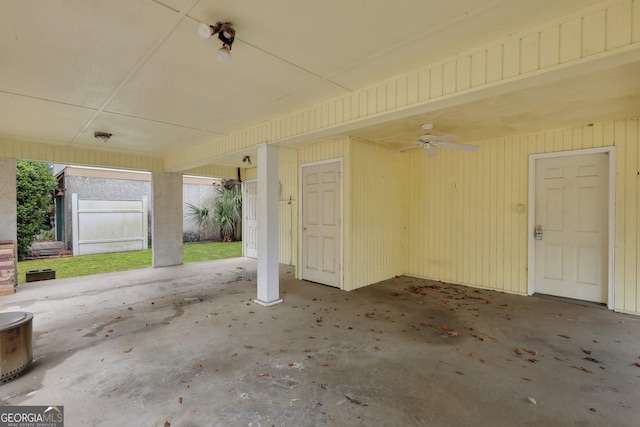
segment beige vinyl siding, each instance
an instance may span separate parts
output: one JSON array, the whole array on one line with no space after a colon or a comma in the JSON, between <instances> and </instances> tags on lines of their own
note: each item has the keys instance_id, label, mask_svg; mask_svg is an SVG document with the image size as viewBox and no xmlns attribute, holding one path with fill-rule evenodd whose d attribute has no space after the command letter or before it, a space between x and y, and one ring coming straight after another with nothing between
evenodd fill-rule
<instances>
[{"instance_id":1,"label":"beige vinyl siding","mask_svg":"<svg viewBox=\"0 0 640 427\"><path fill-rule=\"evenodd\" d=\"M344 235L345 252L344 289L351 290L393 277L402 273L403 255L403 224L405 208L403 166L398 156L390 155L386 149L367 142L352 139L350 146L351 169L345 172L350 176L350 215L345 222Z\"/></svg>"},{"instance_id":2,"label":"beige vinyl siding","mask_svg":"<svg viewBox=\"0 0 640 427\"><path fill-rule=\"evenodd\" d=\"M296 150L285 148L279 148L279 172L280 184L279 207L279 240L280 244L279 257L280 263L291 265L297 264L298 242L298 162L298 154Z\"/></svg>"},{"instance_id":3,"label":"beige vinyl siding","mask_svg":"<svg viewBox=\"0 0 640 427\"><path fill-rule=\"evenodd\" d=\"M118 153L83 149L64 146L55 146L22 141L9 141L0 139L0 157L34 161L47 162L68 165L92 166L99 167L127 169L145 171L163 171L163 159L159 157L154 157L124 153Z\"/></svg>"},{"instance_id":4,"label":"beige vinyl siding","mask_svg":"<svg viewBox=\"0 0 640 427\"><path fill-rule=\"evenodd\" d=\"M442 149L439 156L428 159L419 149L405 154L409 175L409 190L405 274L521 294L527 293L527 214L518 212L518 205L523 205L528 213L528 163L530 154L582 149L615 145L617 150L616 177L615 290L615 309L621 311L638 313L640 306L640 293L637 286L640 273L639 179L640 164L638 119L598 122L594 124L513 137L475 142L481 148L476 154Z\"/></svg>"}]
</instances>

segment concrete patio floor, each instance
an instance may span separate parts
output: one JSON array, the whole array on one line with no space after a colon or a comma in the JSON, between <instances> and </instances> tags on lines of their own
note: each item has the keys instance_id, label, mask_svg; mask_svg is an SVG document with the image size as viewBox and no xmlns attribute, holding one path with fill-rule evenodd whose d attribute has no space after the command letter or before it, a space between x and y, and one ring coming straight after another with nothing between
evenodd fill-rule
<instances>
[{"instance_id":1,"label":"concrete patio floor","mask_svg":"<svg viewBox=\"0 0 640 427\"><path fill-rule=\"evenodd\" d=\"M294 280L292 267L281 266L281 292L285 303L267 308L255 304L256 260L233 259L34 283L19 287L17 294L0 298L0 311L28 311L34 313L34 365L25 375L0 387L0 405L64 405L67 426L307 426L327 425L408 426L635 426L640 425L640 318L597 307L535 297L517 296L406 277L396 278L348 293L317 284Z\"/></svg>"}]
</instances>

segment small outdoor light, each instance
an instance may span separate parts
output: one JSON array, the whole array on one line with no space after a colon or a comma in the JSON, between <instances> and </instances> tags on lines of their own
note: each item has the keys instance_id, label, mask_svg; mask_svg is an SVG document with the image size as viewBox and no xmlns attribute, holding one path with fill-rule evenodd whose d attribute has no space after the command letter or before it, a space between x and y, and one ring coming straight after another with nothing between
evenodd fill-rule
<instances>
[{"instance_id":1,"label":"small outdoor light","mask_svg":"<svg viewBox=\"0 0 640 427\"><path fill-rule=\"evenodd\" d=\"M101 140L101 142L105 143L109 140L112 135L111 133L103 132L96 131L95 133L94 131L94 137L100 140Z\"/></svg>"},{"instance_id":2,"label":"small outdoor light","mask_svg":"<svg viewBox=\"0 0 640 427\"><path fill-rule=\"evenodd\" d=\"M231 58L230 51L235 38L235 29L232 27L230 22L217 22L214 26L204 23L199 23L197 32L202 39L209 40L214 34L218 34L218 38L223 44L221 48L216 52L216 56L219 61L225 63L230 62Z\"/></svg>"}]
</instances>

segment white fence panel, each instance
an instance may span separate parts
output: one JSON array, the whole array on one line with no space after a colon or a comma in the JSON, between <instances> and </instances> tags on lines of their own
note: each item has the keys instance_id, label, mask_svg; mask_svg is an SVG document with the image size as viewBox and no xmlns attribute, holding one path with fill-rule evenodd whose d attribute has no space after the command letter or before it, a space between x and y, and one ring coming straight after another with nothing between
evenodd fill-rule
<instances>
[{"instance_id":1,"label":"white fence panel","mask_svg":"<svg viewBox=\"0 0 640 427\"><path fill-rule=\"evenodd\" d=\"M78 199L77 194L72 194L73 252L73 256L99 253L118 252L140 250L148 248L148 205L146 195L140 200L100 200Z\"/></svg>"}]
</instances>

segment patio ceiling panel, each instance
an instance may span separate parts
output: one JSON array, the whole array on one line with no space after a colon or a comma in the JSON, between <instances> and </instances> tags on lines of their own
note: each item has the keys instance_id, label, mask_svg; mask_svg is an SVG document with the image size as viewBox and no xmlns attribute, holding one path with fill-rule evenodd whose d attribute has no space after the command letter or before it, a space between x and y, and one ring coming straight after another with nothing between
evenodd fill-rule
<instances>
[{"instance_id":1,"label":"patio ceiling panel","mask_svg":"<svg viewBox=\"0 0 640 427\"><path fill-rule=\"evenodd\" d=\"M4 113L0 121L0 138L7 141L26 141L124 153L145 153L151 156L165 156L166 163L176 163L172 153L198 152L206 142L219 147L219 139L230 138L221 157L246 148L241 142L255 129L278 129L288 116L309 125L314 106L326 107L336 115L364 100L347 98L369 87L385 86L381 82L461 55L510 37L517 42L520 32L569 22L580 30L579 17L589 15L585 8L598 12L577 34L589 34L583 49L595 48L590 41L601 42L601 30L617 35L606 43L607 53L621 37L638 39L636 24L631 35L616 30L638 15L639 1L611 2L600 0L459 0L399 0L392 2L348 1L300 2L247 0L224 3L213 0L61 0L45 2L38 0L6 0L0 4L0 101ZM355 121L346 129L329 128L317 138L337 137L342 130L355 134L366 125L376 124L377 138L372 129L362 129L368 140L385 143L412 137L420 121L437 121L437 131L462 135L479 125L472 112L459 107L457 119L447 120L448 111L426 115L427 110L397 113L371 123ZM231 20L237 31L230 64L219 64L214 57L220 41L198 39L195 28L200 20L211 24L221 20ZM570 102L567 98L549 97L547 107L558 115L541 115L535 126L554 127L556 116L571 121L581 116L603 119L602 108L587 109ZM637 98L607 96L609 82L595 83L601 89L587 105L598 107L595 98L605 99L602 105L628 107L626 117L635 111L631 106ZM536 96L493 100L510 104L514 121L536 109L528 104L540 102ZM114 133L110 144L96 146L92 136L95 129ZM504 127L489 125L493 134L522 129L508 121ZM395 89L415 93L415 80ZM578 77L571 82L577 93L584 84ZM638 91L625 76L626 86L636 95ZM604 9L613 5L618 8L604 14ZM457 81L448 74L449 87ZM330 100L335 100L335 112L331 110ZM488 100L484 109L495 108ZM216 159L199 157L208 163ZM616 115L626 115L617 108ZM509 45L517 50L518 42Z\"/></svg>"},{"instance_id":2,"label":"patio ceiling panel","mask_svg":"<svg viewBox=\"0 0 640 427\"><path fill-rule=\"evenodd\" d=\"M273 103L284 96L299 102L301 96L307 103L319 100L327 96L336 96L346 91L323 81L314 75L299 69L239 40L233 44L232 61L226 65L216 60L215 54L221 43L213 39L205 41L197 38L197 21L186 18L105 109L111 112L220 133L228 133L251 125L256 121L265 121L285 112L288 105L280 105L279 110L273 109Z\"/></svg>"},{"instance_id":3,"label":"patio ceiling panel","mask_svg":"<svg viewBox=\"0 0 640 427\"><path fill-rule=\"evenodd\" d=\"M101 112L92 123L90 129L78 136L73 145L77 148L92 149L108 149L117 151L144 154L168 155L181 145L199 142L204 143L222 135L206 131L165 123L105 112ZM94 130L106 131L113 134L107 143L102 142L93 136ZM135 140L135 144L130 143Z\"/></svg>"},{"instance_id":4,"label":"patio ceiling panel","mask_svg":"<svg viewBox=\"0 0 640 427\"><path fill-rule=\"evenodd\" d=\"M3 64L0 68L0 91L89 108L98 108L166 28L174 14L170 10L150 3L125 0L99 1L26 1L3 1L0 29L0 48Z\"/></svg>"},{"instance_id":5,"label":"patio ceiling panel","mask_svg":"<svg viewBox=\"0 0 640 427\"><path fill-rule=\"evenodd\" d=\"M77 130L81 128L87 120L91 118L96 110L65 104L61 104L41 99L21 96L0 92L0 138L20 140L58 145L66 145L75 137Z\"/></svg>"}]
</instances>

